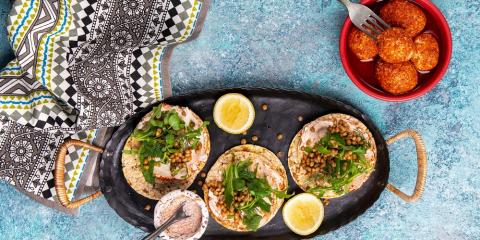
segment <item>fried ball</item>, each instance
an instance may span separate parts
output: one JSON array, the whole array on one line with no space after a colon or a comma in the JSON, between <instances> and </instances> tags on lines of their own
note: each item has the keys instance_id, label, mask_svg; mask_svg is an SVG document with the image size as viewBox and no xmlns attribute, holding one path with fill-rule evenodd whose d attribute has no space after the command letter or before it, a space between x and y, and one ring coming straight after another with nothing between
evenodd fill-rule
<instances>
[{"instance_id":1,"label":"fried ball","mask_svg":"<svg viewBox=\"0 0 480 240\"><path fill-rule=\"evenodd\" d=\"M383 89L388 92L396 95L405 93L411 90L417 86L418 82L418 77L417 72L415 68L412 63L408 62L398 63L387 63L383 61L378 61L376 66L375 73L376 77L380 84Z\"/></svg>"},{"instance_id":2,"label":"fried ball","mask_svg":"<svg viewBox=\"0 0 480 240\"><path fill-rule=\"evenodd\" d=\"M406 0L393 0L384 5L380 10L380 14L381 18L393 26L400 27L405 29L409 37L413 37L420 33L425 28L427 20L426 16L422 9L414 4Z\"/></svg>"},{"instance_id":3,"label":"fried ball","mask_svg":"<svg viewBox=\"0 0 480 240\"><path fill-rule=\"evenodd\" d=\"M412 38L408 37L403 29L394 27L388 29L380 34L377 41L379 48L379 54L382 59L383 60L389 63L398 63L408 61L414 56L415 50L415 46L413 42Z\"/></svg>"},{"instance_id":4,"label":"fried ball","mask_svg":"<svg viewBox=\"0 0 480 240\"><path fill-rule=\"evenodd\" d=\"M415 38L414 42L416 50L412 60L417 70L422 71L429 71L436 67L438 63L440 51L439 49L439 45L435 37L431 34L427 33L423 33Z\"/></svg>"},{"instance_id":5,"label":"fried ball","mask_svg":"<svg viewBox=\"0 0 480 240\"><path fill-rule=\"evenodd\" d=\"M348 39L348 45L352 52L362 61L367 61L372 60L376 57L378 53L378 49L375 40L371 38L366 34L361 31L355 27L353 27L349 34Z\"/></svg>"}]
</instances>

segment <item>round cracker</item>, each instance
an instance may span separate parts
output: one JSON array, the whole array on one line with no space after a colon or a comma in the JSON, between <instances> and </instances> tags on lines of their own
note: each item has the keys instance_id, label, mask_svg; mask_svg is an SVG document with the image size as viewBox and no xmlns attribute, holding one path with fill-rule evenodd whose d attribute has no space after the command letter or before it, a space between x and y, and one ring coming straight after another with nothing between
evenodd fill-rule
<instances>
[{"instance_id":1,"label":"round cracker","mask_svg":"<svg viewBox=\"0 0 480 240\"><path fill-rule=\"evenodd\" d=\"M263 177L266 177L271 187L281 190L284 190L288 188L288 181L285 169L278 158L269 150L260 146L250 145L242 145L233 148L227 151L219 157L208 173L204 183L212 181L222 181L224 173L229 164L233 162L237 157L241 157L244 159L250 159L252 162L252 166L258 167L258 174ZM243 223L236 224L233 219L229 219L228 216L222 215L217 206L217 197L206 187L204 187L204 198L211 215L217 222L228 229L243 232L249 231ZM271 211L263 216L261 222L260 220L259 228L267 224L276 214L283 204L283 199L273 197Z\"/></svg>"},{"instance_id":2,"label":"round cracker","mask_svg":"<svg viewBox=\"0 0 480 240\"><path fill-rule=\"evenodd\" d=\"M359 131L370 146L367 150L366 157L367 162L372 166L370 171L355 178L349 186L349 192L359 189L372 173L374 169L377 157L377 153L375 141L369 129L360 121L352 116L338 113L335 113L322 116L304 126L294 137L290 145L288 155L288 166L293 179L302 190L306 191L309 187L307 180L308 177L305 171L301 169L300 163L304 153L301 149L301 147L307 145L312 146L327 133L327 128L333 124L335 120L344 120L349 124L350 128ZM302 143L302 135L309 131L313 131L318 134L315 136L318 140L306 143ZM336 198L341 196L344 194L338 194L333 191L327 191L321 198Z\"/></svg>"},{"instance_id":3,"label":"round cracker","mask_svg":"<svg viewBox=\"0 0 480 240\"><path fill-rule=\"evenodd\" d=\"M242 144L244 145L239 145L232 148L228 151L244 151L259 154L266 158L270 161L274 162L274 164L278 165L282 165L282 164L277 155L268 149L267 148L256 145L250 144Z\"/></svg>"},{"instance_id":4,"label":"round cracker","mask_svg":"<svg viewBox=\"0 0 480 240\"><path fill-rule=\"evenodd\" d=\"M170 183L165 183L154 185L147 182L144 177L141 171L140 161L138 157L128 154L122 154L122 170L127 182L135 191L143 196L151 199L158 200L164 195L171 191L179 189L187 189L194 181L199 172L202 170L208 158L210 151L210 139L207 127L203 127L202 133L200 138L201 148L192 152L192 160L187 163L187 166L192 174L184 181L177 181ZM200 127L203 123L200 117L187 107L182 107L174 106L162 103L160 105L162 110L167 111L174 108L179 114L180 118L185 121L186 117L182 112L188 112L190 120L195 123L195 127ZM125 145L124 150L129 150L138 148L140 144L131 137L129 137ZM153 116L153 112L148 112L138 124L137 128L143 128L146 122Z\"/></svg>"}]
</instances>

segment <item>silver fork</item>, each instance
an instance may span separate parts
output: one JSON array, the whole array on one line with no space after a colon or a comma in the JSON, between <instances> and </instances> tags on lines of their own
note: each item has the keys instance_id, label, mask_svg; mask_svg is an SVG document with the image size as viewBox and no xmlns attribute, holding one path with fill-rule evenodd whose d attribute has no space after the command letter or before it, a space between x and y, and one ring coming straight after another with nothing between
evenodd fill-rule
<instances>
[{"instance_id":1,"label":"silver fork","mask_svg":"<svg viewBox=\"0 0 480 240\"><path fill-rule=\"evenodd\" d=\"M349 0L338 0L341 2L348 8L349 16L353 24L363 32L370 36L370 37L375 39L384 31L391 26L383 20L368 7L357 3L353 3Z\"/></svg>"},{"instance_id":2,"label":"silver fork","mask_svg":"<svg viewBox=\"0 0 480 240\"><path fill-rule=\"evenodd\" d=\"M142 239L143 240L152 240L157 239L157 238L160 234L162 232L166 229L173 224L178 221L186 218L189 217L185 212L185 202L183 202L172 216L160 226L153 232Z\"/></svg>"}]
</instances>

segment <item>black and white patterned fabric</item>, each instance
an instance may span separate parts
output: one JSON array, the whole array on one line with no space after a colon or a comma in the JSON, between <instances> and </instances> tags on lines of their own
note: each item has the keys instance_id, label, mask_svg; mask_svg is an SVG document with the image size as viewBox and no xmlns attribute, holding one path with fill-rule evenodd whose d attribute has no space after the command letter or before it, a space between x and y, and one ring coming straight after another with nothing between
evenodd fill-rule
<instances>
[{"instance_id":1,"label":"black and white patterned fabric","mask_svg":"<svg viewBox=\"0 0 480 240\"><path fill-rule=\"evenodd\" d=\"M137 111L164 98L171 90L166 88L169 77L163 74L162 63L169 60L164 57L172 46L187 40L194 34L197 23L204 15L206 2L196 0L16 0L13 4L8 24L9 40L17 57L0 72L0 178L32 195L51 200L55 199L53 171L57 148L67 139L72 138L101 144L100 134L107 128L120 125ZM91 152L83 149L69 149L69 155L66 160L66 184L68 196L73 199L88 161L92 161Z\"/></svg>"}]
</instances>

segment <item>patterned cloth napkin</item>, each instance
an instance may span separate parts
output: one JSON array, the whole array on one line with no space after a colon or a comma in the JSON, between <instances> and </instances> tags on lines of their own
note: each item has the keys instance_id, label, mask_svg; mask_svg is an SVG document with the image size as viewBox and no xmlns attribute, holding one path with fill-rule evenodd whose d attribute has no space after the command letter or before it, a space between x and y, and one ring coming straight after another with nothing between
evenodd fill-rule
<instances>
[{"instance_id":1,"label":"patterned cloth napkin","mask_svg":"<svg viewBox=\"0 0 480 240\"><path fill-rule=\"evenodd\" d=\"M67 139L77 139L103 146L109 134L108 128L122 124L128 117L141 109L170 95L171 91L167 64L174 46L191 38L198 33L206 13L207 2L198 0L15 0L7 24L10 43L17 57L0 72L0 177L36 200L63 211L67 211L57 202L53 179L54 161L59 146ZM66 159L66 185L68 198L73 199L81 195L87 185L95 187L95 174L97 155L83 149L69 149L70 153Z\"/></svg>"}]
</instances>

